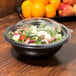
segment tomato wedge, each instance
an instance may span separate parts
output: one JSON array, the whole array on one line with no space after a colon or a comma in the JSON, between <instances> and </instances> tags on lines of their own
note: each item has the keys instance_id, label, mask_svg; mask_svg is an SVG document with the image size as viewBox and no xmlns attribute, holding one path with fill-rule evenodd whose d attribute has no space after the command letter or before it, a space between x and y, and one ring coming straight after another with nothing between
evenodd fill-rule
<instances>
[{"instance_id":1,"label":"tomato wedge","mask_svg":"<svg viewBox=\"0 0 76 76\"><path fill-rule=\"evenodd\" d=\"M22 35L22 37L21 35L19 39L22 40L20 41L25 40L26 35Z\"/></svg>"},{"instance_id":2,"label":"tomato wedge","mask_svg":"<svg viewBox=\"0 0 76 76\"><path fill-rule=\"evenodd\" d=\"M29 37L23 42L27 44L28 42L29 44L30 38L30 37Z\"/></svg>"}]
</instances>

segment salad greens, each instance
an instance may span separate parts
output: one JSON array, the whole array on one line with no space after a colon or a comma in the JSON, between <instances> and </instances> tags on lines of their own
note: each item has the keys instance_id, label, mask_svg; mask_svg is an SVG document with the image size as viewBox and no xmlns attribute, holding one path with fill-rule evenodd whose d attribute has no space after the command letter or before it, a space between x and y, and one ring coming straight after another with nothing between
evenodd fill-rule
<instances>
[{"instance_id":1,"label":"salad greens","mask_svg":"<svg viewBox=\"0 0 76 76\"><path fill-rule=\"evenodd\" d=\"M62 37L63 37L61 32L62 30L60 25L58 26L54 26L43 24L39 25L24 25L24 27L21 27L17 29L14 31L9 31L9 35L10 39L14 40L15 41L27 44L48 44L62 39Z\"/></svg>"}]
</instances>

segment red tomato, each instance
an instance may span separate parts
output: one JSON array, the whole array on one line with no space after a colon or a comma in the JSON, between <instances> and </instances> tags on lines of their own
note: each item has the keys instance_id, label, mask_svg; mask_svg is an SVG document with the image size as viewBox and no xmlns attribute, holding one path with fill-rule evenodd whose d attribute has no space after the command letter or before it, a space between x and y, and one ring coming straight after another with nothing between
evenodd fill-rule
<instances>
[{"instance_id":1,"label":"red tomato","mask_svg":"<svg viewBox=\"0 0 76 76\"><path fill-rule=\"evenodd\" d=\"M23 41L21 40L25 40L26 35L22 35L21 37L20 35L20 40Z\"/></svg>"},{"instance_id":2,"label":"red tomato","mask_svg":"<svg viewBox=\"0 0 76 76\"><path fill-rule=\"evenodd\" d=\"M28 42L29 44L30 38L30 37L29 37L23 42L27 44Z\"/></svg>"},{"instance_id":3,"label":"red tomato","mask_svg":"<svg viewBox=\"0 0 76 76\"><path fill-rule=\"evenodd\" d=\"M50 42L47 38L46 40L46 44L49 44Z\"/></svg>"}]
</instances>

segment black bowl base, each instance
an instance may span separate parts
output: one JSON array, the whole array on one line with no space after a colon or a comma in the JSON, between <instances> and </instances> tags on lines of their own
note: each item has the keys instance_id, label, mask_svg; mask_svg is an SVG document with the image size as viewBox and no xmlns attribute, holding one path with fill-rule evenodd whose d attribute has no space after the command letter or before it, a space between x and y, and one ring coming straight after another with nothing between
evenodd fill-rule
<instances>
[{"instance_id":1,"label":"black bowl base","mask_svg":"<svg viewBox=\"0 0 76 76\"><path fill-rule=\"evenodd\" d=\"M58 50L59 52L59 50L62 46L63 45L53 48L41 49L31 49L23 48L15 46L13 46L15 49L15 51L24 56L31 57L40 57L50 55L50 56L54 55ZM43 53L43 51L44 51L44 52Z\"/></svg>"}]
</instances>

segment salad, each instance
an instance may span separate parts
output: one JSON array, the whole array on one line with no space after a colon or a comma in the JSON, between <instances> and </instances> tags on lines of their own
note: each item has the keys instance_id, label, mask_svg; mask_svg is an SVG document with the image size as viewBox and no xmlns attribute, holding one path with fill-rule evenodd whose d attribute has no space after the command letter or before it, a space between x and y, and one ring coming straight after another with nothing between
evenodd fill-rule
<instances>
[{"instance_id":1,"label":"salad","mask_svg":"<svg viewBox=\"0 0 76 76\"><path fill-rule=\"evenodd\" d=\"M60 25L58 26L54 26L43 24L39 24L41 25L25 25L22 27L17 28L15 31L9 31L8 35L9 33L9 38L15 41L27 44L48 44L54 42L55 42L62 39L63 38L61 26Z\"/></svg>"}]
</instances>

